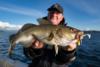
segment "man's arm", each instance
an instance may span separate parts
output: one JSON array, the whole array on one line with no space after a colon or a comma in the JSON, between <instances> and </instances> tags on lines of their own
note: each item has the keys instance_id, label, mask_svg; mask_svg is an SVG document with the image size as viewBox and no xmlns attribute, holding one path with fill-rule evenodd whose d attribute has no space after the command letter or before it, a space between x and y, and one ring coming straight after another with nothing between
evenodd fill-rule
<instances>
[{"instance_id":1,"label":"man's arm","mask_svg":"<svg viewBox=\"0 0 100 67\"><path fill-rule=\"evenodd\" d=\"M30 59L34 59L35 57L42 56L43 52L43 49L42 48L44 47L43 43L37 40L35 40L32 44L32 46L27 48L23 48L23 52L26 57Z\"/></svg>"},{"instance_id":2,"label":"man's arm","mask_svg":"<svg viewBox=\"0 0 100 67\"><path fill-rule=\"evenodd\" d=\"M73 40L73 41L69 43L69 45L65 47L61 47L57 56L56 57L56 63L61 64L70 63L75 60L75 56L77 47L76 41Z\"/></svg>"},{"instance_id":3,"label":"man's arm","mask_svg":"<svg viewBox=\"0 0 100 67\"><path fill-rule=\"evenodd\" d=\"M77 48L77 42L76 44L77 40L72 40L74 41L70 42L68 46L64 47L64 50L67 51L71 51Z\"/></svg>"}]
</instances>

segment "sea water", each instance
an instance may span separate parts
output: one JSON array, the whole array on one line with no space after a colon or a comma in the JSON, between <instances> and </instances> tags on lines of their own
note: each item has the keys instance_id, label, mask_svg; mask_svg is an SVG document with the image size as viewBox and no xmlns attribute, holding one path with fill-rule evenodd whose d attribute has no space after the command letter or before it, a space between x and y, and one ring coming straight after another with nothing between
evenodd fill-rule
<instances>
[{"instance_id":1,"label":"sea water","mask_svg":"<svg viewBox=\"0 0 100 67\"><path fill-rule=\"evenodd\" d=\"M85 32L91 34L91 38L89 39L87 36L83 38L85 39L82 40L82 42L80 46L79 45L76 53L76 60L68 67L100 67L100 32L98 31L88 31L90 32ZM8 42L9 36L10 34L11 36L11 34L16 32L17 31L5 30L0 30L0 55L8 56L9 40ZM16 60L18 60L22 62L27 64L31 62L31 60L25 57L23 53L23 47L21 45L17 45L15 49L14 48L14 53L11 59Z\"/></svg>"}]
</instances>

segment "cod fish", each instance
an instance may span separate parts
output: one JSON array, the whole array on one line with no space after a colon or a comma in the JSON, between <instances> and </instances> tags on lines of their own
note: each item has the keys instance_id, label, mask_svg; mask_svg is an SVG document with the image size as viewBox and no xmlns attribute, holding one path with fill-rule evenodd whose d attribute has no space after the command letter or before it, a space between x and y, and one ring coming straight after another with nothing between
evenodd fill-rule
<instances>
[{"instance_id":1,"label":"cod fish","mask_svg":"<svg viewBox=\"0 0 100 67\"><path fill-rule=\"evenodd\" d=\"M82 39L83 34L84 36L84 32L72 27L68 26L67 27L62 25L55 25L47 24L41 25L29 24L25 24L17 33L10 35L9 39L10 45L9 52L9 56L12 52L12 51L15 47L15 45L19 43L25 47L30 47L32 45L32 41L33 43L36 39L44 43L44 44L53 45L54 45L55 49L55 53L58 54L58 46L68 46L71 41L76 40L77 40L78 44Z\"/></svg>"}]
</instances>

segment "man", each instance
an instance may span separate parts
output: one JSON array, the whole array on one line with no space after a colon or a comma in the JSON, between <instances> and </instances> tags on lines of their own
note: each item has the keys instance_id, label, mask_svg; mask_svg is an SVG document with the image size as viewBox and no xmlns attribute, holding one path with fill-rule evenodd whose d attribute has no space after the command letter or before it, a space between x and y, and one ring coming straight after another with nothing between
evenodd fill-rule
<instances>
[{"instance_id":1,"label":"man","mask_svg":"<svg viewBox=\"0 0 100 67\"><path fill-rule=\"evenodd\" d=\"M76 46L77 48L76 42L72 42L67 46L65 48L61 47L59 47L59 51L57 55L55 57L55 52L54 47L49 45L50 46L46 45L46 46L41 42L37 40L36 40L30 48L24 48L24 53L28 58L32 59L32 63L28 65L30 66L28 67L67 67L75 58L74 54L75 55ZM52 5L49 9L48 7L48 16L46 17L40 18L42 19L38 19L40 25L41 24L47 24L60 25L64 25L65 27L65 20L63 14L63 9L60 5L56 3L57 4ZM65 49L66 48L68 49Z\"/></svg>"}]
</instances>

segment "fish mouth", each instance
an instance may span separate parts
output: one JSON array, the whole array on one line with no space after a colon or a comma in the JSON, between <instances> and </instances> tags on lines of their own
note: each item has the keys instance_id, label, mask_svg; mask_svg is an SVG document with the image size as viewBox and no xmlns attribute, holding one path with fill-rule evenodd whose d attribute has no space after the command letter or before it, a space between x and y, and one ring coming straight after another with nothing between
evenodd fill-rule
<instances>
[{"instance_id":1,"label":"fish mouth","mask_svg":"<svg viewBox=\"0 0 100 67\"><path fill-rule=\"evenodd\" d=\"M75 39L73 40L76 40L76 44L79 46L80 45L82 40L84 36L84 32L79 32L75 35Z\"/></svg>"}]
</instances>

